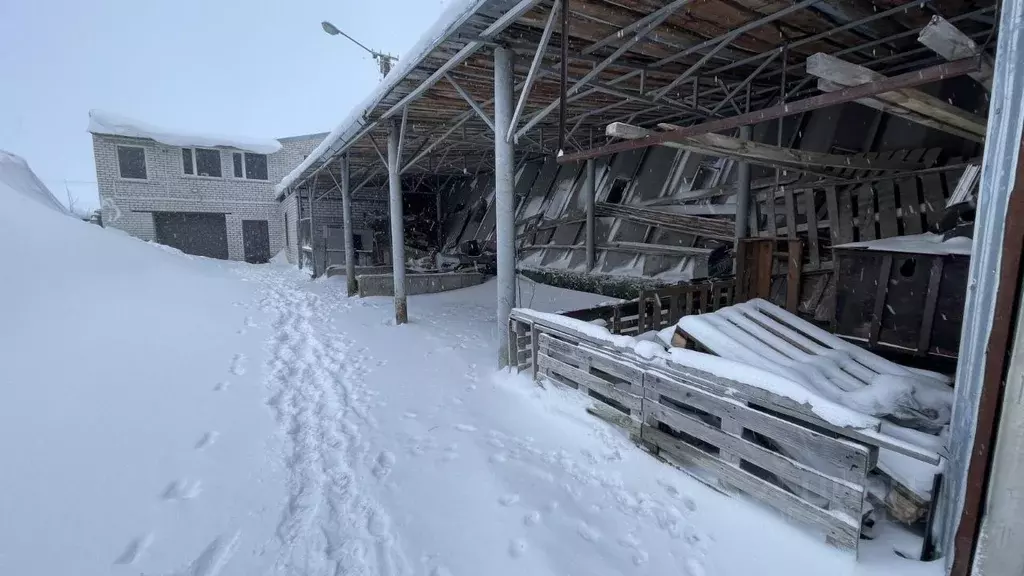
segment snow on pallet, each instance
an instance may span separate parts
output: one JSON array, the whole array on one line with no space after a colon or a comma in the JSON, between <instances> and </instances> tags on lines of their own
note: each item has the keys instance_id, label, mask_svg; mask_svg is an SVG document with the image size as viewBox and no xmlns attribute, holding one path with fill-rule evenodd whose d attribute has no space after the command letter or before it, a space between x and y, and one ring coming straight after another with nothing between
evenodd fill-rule
<instances>
[{"instance_id":1,"label":"snow on pallet","mask_svg":"<svg viewBox=\"0 0 1024 576\"><path fill-rule=\"evenodd\" d=\"M857 550L861 527L861 513L867 488L867 473L876 463L878 447L862 439L878 437L876 419L837 416L831 424L793 399L700 369L671 361L670 355L652 356L650 347L627 336L613 335L600 326L551 314L516 308L510 317L510 356L518 359L521 369L531 369L535 379L574 388L597 401L606 415L609 407L623 416L618 422L632 432L651 451L691 472L711 473L732 489L743 492L824 533L828 542L843 549ZM790 457L796 452L814 454L813 465ZM860 430L843 426L852 423L859 424ZM832 430L815 424L826 422Z\"/></svg>"}]
</instances>

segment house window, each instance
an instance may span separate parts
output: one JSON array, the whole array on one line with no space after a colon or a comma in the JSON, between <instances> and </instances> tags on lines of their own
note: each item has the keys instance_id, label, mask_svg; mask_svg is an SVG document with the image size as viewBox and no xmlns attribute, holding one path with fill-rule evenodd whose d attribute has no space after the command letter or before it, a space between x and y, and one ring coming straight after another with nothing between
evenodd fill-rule
<instances>
[{"instance_id":1,"label":"house window","mask_svg":"<svg viewBox=\"0 0 1024 576\"><path fill-rule=\"evenodd\" d=\"M233 155L233 168L235 178L241 178L259 180L268 180L267 156L262 154L235 152Z\"/></svg>"},{"instance_id":2,"label":"house window","mask_svg":"<svg viewBox=\"0 0 1024 576\"><path fill-rule=\"evenodd\" d=\"M117 153L120 177L123 178L145 180L147 177L145 149L141 147L127 146L117 146Z\"/></svg>"},{"instance_id":3,"label":"house window","mask_svg":"<svg viewBox=\"0 0 1024 576\"><path fill-rule=\"evenodd\" d=\"M215 149L193 148L182 148L182 159L183 173L187 175L193 175L209 177L222 177L220 151Z\"/></svg>"}]
</instances>

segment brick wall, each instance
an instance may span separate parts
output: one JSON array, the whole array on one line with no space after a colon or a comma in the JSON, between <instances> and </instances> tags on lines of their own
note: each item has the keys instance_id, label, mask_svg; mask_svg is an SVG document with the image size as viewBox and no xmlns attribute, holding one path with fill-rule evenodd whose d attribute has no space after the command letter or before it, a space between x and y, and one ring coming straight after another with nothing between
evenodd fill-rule
<instances>
[{"instance_id":1,"label":"brick wall","mask_svg":"<svg viewBox=\"0 0 1024 576\"><path fill-rule=\"evenodd\" d=\"M152 140L93 134L95 164L104 224L121 229L144 240L155 240L152 212L156 211L225 213L228 239L229 258L235 260L244 259L242 220L267 220L272 255L284 248L283 212L286 208L275 199L274 185L303 160L323 139L323 134L281 139L282 150L268 156L268 181L233 178L232 149L220 150L222 178L199 177L183 174L181 148L162 144ZM147 180L135 180L120 178L117 157L117 145L139 146L145 150Z\"/></svg>"}]
</instances>

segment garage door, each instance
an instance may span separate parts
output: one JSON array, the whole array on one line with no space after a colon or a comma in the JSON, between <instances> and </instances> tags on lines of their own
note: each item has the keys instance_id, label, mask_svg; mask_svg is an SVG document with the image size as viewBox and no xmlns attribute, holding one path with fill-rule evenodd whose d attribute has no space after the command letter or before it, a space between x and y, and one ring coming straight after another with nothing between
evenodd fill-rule
<instances>
[{"instance_id":1,"label":"garage door","mask_svg":"<svg viewBox=\"0 0 1024 576\"><path fill-rule=\"evenodd\" d=\"M225 214L169 212L154 212L153 216L157 242L179 249L188 254L224 259L228 259L228 247Z\"/></svg>"}]
</instances>

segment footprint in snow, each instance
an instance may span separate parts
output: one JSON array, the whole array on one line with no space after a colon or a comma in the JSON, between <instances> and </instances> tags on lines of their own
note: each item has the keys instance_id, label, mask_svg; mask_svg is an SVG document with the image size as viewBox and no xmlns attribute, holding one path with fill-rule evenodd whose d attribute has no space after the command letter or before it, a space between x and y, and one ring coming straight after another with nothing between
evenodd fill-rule
<instances>
[{"instance_id":1,"label":"footprint in snow","mask_svg":"<svg viewBox=\"0 0 1024 576\"><path fill-rule=\"evenodd\" d=\"M214 385L213 390L218 392L226 390L230 385L230 382L226 381L221 381Z\"/></svg>"},{"instance_id":2,"label":"footprint in snow","mask_svg":"<svg viewBox=\"0 0 1024 576\"><path fill-rule=\"evenodd\" d=\"M501 496L498 501L501 505L506 506L510 506L518 502L520 498L518 494L508 494Z\"/></svg>"},{"instance_id":3,"label":"footprint in snow","mask_svg":"<svg viewBox=\"0 0 1024 576\"><path fill-rule=\"evenodd\" d=\"M703 565L698 559L691 557L686 559L685 564L685 572L687 576L705 576L705 571Z\"/></svg>"},{"instance_id":4,"label":"footprint in snow","mask_svg":"<svg viewBox=\"0 0 1024 576\"><path fill-rule=\"evenodd\" d=\"M171 501L188 500L193 499L199 496L202 490L201 480L192 480L182 479L171 482L165 489L161 495L162 499Z\"/></svg>"},{"instance_id":5,"label":"footprint in snow","mask_svg":"<svg viewBox=\"0 0 1024 576\"><path fill-rule=\"evenodd\" d=\"M534 526L538 524L541 520L541 516L539 511L534 510L529 512L523 517L523 521L524 525L529 526Z\"/></svg>"},{"instance_id":6,"label":"footprint in snow","mask_svg":"<svg viewBox=\"0 0 1024 576\"><path fill-rule=\"evenodd\" d=\"M474 432L478 429L475 426L467 424L455 424L455 429L460 431L467 432Z\"/></svg>"},{"instance_id":7,"label":"footprint in snow","mask_svg":"<svg viewBox=\"0 0 1024 576\"><path fill-rule=\"evenodd\" d=\"M153 533L148 533L132 540L114 562L114 564L128 565L133 564L139 559L152 543L153 537Z\"/></svg>"},{"instance_id":8,"label":"footprint in snow","mask_svg":"<svg viewBox=\"0 0 1024 576\"><path fill-rule=\"evenodd\" d=\"M390 472L395 463L396 459L394 454L388 451L382 451L378 456L376 460L376 464L373 470L373 474L379 479L385 478Z\"/></svg>"},{"instance_id":9,"label":"footprint in snow","mask_svg":"<svg viewBox=\"0 0 1024 576\"><path fill-rule=\"evenodd\" d=\"M230 371L233 375L240 376L245 374L245 368L244 364L247 357L243 354L239 353L234 355L231 364Z\"/></svg>"},{"instance_id":10,"label":"footprint in snow","mask_svg":"<svg viewBox=\"0 0 1024 576\"><path fill-rule=\"evenodd\" d=\"M181 570L173 573L178 574L187 574L193 576L217 576L222 571L236 551L241 532L236 532L229 538L219 537L215 539L202 551L198 557Z\"/></svg>"},{"instance_id":11,"label":"footprint in snow","mask_svg":"<svg viewBox=\"0 0 1024 576\"><path fill-rule=\"evenodd\" d=\"M489 457L489 461L493 463L503 463L507 461L507 455L501 451L497 453L493 454Z\"/></svg>"},{"instance_id":12,"label":"footprint in snow","mask_svg":"<svg viewBox=\"0 0 1024 576\"><path fill-rule=\"evenodd\" d=\"M406 412L403 414L403 418L410 419L416 419L418 416L418 414L414 412Z\"/></svg>"},{"instance_id":13,"label":"footprint in snow","mask_svg":"<svg viewBox=\"0 0 1024 576\"><path fill-rule=\"evenodd\" d=\"M520 538L517 538L510 541L508 552L511 557L516 558L520 557L525 554L528 547L526 541Z\"/></svg>"},{"instance_id":14,"label":"footprint in snow","mask_svg":"<svg viewBox=\"0 0 1024 576\"><path fill-rule=\"evenodd\" d=\"M254 328L258 326L252 318L252 317L247 316L244 321L245 326L250 328Z\"/></svg>"},{"instance_id":15,"label":"footprint in snow","mask_svg":"<svg viewBox=\"0 0 1024 576\"><path fill-rule=\"evenodd\" d=\"M215 442L219 434L217 431L211 431L204 433L202 437L197 441L194 447L197 450L202 450L206 448L210 445Z\"/></svg>"},{"instance_id":16,"label":"footprint in snow","mask_svg":"<svg viewBox=\"0 0 1024 576\"><path fill-rule=\"evenodd\" d=\"M585 522L581 521L578 525L577 530L580 537L589 542L594 543L600 540L601 536L598 531Z\"/></svg>"}]
</instances>

